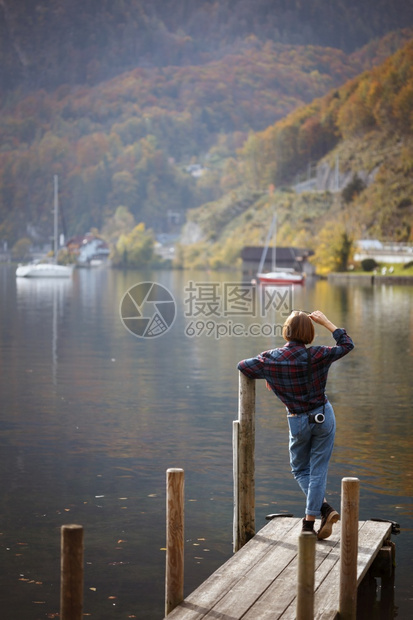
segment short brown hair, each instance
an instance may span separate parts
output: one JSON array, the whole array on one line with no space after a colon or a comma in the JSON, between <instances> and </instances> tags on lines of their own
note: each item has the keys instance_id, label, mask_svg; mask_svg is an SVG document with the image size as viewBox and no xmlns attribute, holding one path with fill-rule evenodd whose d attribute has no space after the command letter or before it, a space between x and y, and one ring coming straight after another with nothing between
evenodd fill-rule
<instances>
[{"instance_id":1,"label":"short brown hair","mask_svg":"<svg viewBox=\"0 0 413 620\"><path fill-rule=\"evenodd\" d=\"M313 322L309 317L308 314L302 311L293 311L284 323L282 334L286 341L297 341L305 344L309 344L313 341L315 333Z\"/></svg>"}]
</instances>

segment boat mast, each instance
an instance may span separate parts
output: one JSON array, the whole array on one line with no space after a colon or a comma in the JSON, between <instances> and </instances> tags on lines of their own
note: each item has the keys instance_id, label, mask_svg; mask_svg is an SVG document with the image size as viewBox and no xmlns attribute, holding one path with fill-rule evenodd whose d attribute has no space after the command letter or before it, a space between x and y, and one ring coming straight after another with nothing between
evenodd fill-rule
<instances>
[{"instance_id":1,"label":"boat mast","mask_svg":"<svg viewBox=\"0 0 413 620\"><path fill-rule=\"evenodd\" d=\"M268 232L267 237L265 244L264 250L263 251L258 269L258 273L262 273L269 245L270 242L273 235L273 231L275 227L275 223L276 217L274 213L270 228Z\"/></svg>"},{"instance_id":2,"label":"boat mast","mask_svg":"<svg viewBox=\"0 0 413 620\"><path fill-rule=\"evenodd\" d=\"M58 175L54 175L54 257L56 264L58 257Z\"/></svg>"},{"instance_id":3,"label":"boat mast","mask_svg":"<svg viewBox=\"0 0 413 620\"><path fill-rule=\"evenodd\" d=\"M274 239L274 243L272 249L272 271L274 272L276 269L276 214L274 214L273 219Z\"/></svg>"}]
</instances>

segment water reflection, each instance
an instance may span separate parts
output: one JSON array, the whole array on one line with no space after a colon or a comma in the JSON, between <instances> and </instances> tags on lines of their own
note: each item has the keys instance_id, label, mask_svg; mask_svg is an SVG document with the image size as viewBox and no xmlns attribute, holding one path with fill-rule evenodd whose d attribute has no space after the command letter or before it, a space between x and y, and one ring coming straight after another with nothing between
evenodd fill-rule
<instances>
[{"instance_id":1,"label":"water reflection","mask_svg":"<svg viewBox=\"0 0 413 620\"><path fill-rule=\"evenodd\" d=\"M64 278L60 279L16 278L17 300L17 308L29 313L33 316L40 315L42 321L46 322L50 308L52 313L51 330L52 377L53 385L56 386L57 382L58 346L58 322L62 317L72 286L72 280Z\"/></svg>"}]
</instances>

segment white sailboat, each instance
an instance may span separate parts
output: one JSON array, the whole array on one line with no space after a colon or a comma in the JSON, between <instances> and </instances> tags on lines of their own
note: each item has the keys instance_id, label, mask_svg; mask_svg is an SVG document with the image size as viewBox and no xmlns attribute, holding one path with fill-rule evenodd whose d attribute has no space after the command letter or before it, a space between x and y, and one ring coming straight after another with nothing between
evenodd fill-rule
<instances>
[{"instance_id":1,"label":"white sailboat","mask_svg":"<svg viewBox=\"0 0 413 620\"><path fill-rule=\"evenodd\" d=\"M37 278L52 278L71 277L73 272L73 265L60 265L57 263L58 251L58 176L54 174L54 259L49 262L37 262L26 265L19 265L16 271L16 277Z\"/></svg>"},{"instance_id":2,"label":"white sailboat","mask_svg":"<svg viewBox=\"0 0 413 620\"><path fill-rule=\"evenodd\" d=\"M258 267L257 279L259 283L272 285L277 284L281 285L298 284L304 284L305 278L304 274L295 271L294 269L286 268L281 269L276 267L276 243L275 239L276 223L276 215L274 214L270 228L267 237L265 246L261 258L259 268ZM273 236L274 238L274 243L272 249L272 267L270 272L266 273L263 272L264 265L268 250L270 241Z\"/></svg>"}]
</instances>

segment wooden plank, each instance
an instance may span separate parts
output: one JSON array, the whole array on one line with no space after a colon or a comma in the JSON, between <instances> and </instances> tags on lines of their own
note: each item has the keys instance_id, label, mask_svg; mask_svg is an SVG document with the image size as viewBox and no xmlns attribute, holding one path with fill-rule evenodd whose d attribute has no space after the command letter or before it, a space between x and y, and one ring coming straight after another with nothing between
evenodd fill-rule
<instances>
[{"instance_id":1,"label":"wooden plank","mask_svg":"<svg viewBox=\"0 0 413 620\"><path fill-rule=\"evenodd\" d=\"M357 567L357 580L359 585L366 574L377 555L385 540L391 536L391 523L366 521L363 526L362 530L359 534L358 562Z\"/></svg>"},{"instance_id":2,"label":"wooden plank","mask_svg":"<svg viewBox=\"0 0 413 620\"><path fill-rule=\"evenodd\" d=\"M282 518L273 520L267 525L250 541L168 615L168 620L198 620L202 619L251 620L275 620L279 618L283 620L294 620L296 616L297 552L298 537L301 530L301 519ZM315 620L333 620L337 617L340 567L339 561L340 541L340 533L337 527L337 532L327 539L316 543L315 602ZM385 539L389 537L392 524L368 521L359 523L359 549L357 565L357 580L359 584L377 555Z\"/></svg>"},{"instance_id":3,"label":"wooden plank","mask_svg":"<svg viewBox=\"0 0 413 620\"><path fill-rule=\"evenodd\" d=\"M315 587L316 591L315 606L315 617L319 620L333 620L337 615L339 588L339 549L340 536L338 532L328 539L317 543L316 554L316 564ZM294 558L279 577L263 594L250 610L243 616L243 620L254 620L258 618L262 620L274 620L278 618L293 620L296 616L296 592L297 558ZM360 526L360 554L358 558L358 582L359 584L378 552L382 542L377 539L377 533L372 522L363 523ZM387 523L381 533L383 542L388 535L389 531ZM327 583L321 596L316 592L327 578ZM335 581L331 579L330 574L334 568ZM373 553L373 548L377 547Z\"/></svg>"},{"instance_id":4,"label":"wooden plank","mask_svg":"<svg viewBox=\"0 0 413 620\"><path fill-rule=\"evenodd\" d=\"M255 565L260 563L263 557L281 544L285 536L301 524L301 519L287 518L277 518L270 522L220 568L216 571L167 616L169 620L198 620L204 617L215 604ZM295 537L299 536L297 529Z\"/></svg>"},{"instance_id":5,"label":"wooden plank","mask_svg":"<svg viewBox=\"0 0 413 620\"><path fill-rule=\"evenodd\" d=\"M255 620L259 618L263 620L274 620L277 618L284 618L284 615L291 605L294 612L293 618L295 618L295 608L297 581L298 561L297 553L292 560L282 573L261 596L254 606L243 616L243 620ZM315 564L316 569L315 578L315 589L338 561L339 545L339 537L336 535L329 539L328 545L317 542Z\"/></svg>"},{"instance_id":6,"label":"wooden plank","mask_svg":"<svg viewBox=\"0 0 413 620\"><path fill-rule=\"evenodd\" d=\"M268 553L246 573L233 586L220 600L209 613L205 615L205 619L223 617L242 618L261 596L263 591L271 585L297 555L297 542L302 526L299 519L295 527L285 534L279 544Z\"/></svg>"},{"instance_id":7,"label":"wooden plank","mask_svg":"<svg viewBox=\"0 0 413 620\"><path fill-rule=\"evenodd\" d=\"M389 535L391 531L391 524L366 521L368 522L359 522L359 550L357 562L357 582L359 585L380 549L384 541ZM321 581L316 573L315 614L314 616L315 620L333 620L337 617L337 613L339 601L339 585L340 567L338 554L339 550L337 545L337 551L336 560L330 571L325 576ZM282 620L293 620L295 617L295 602L293 602L287 611L281 616ZM323 546L327 544L332 540L333 536L332 537L324 541L319 541L318 545ZM380 524L380 528L375 527Z\"/></svg>"}]
</instances>

